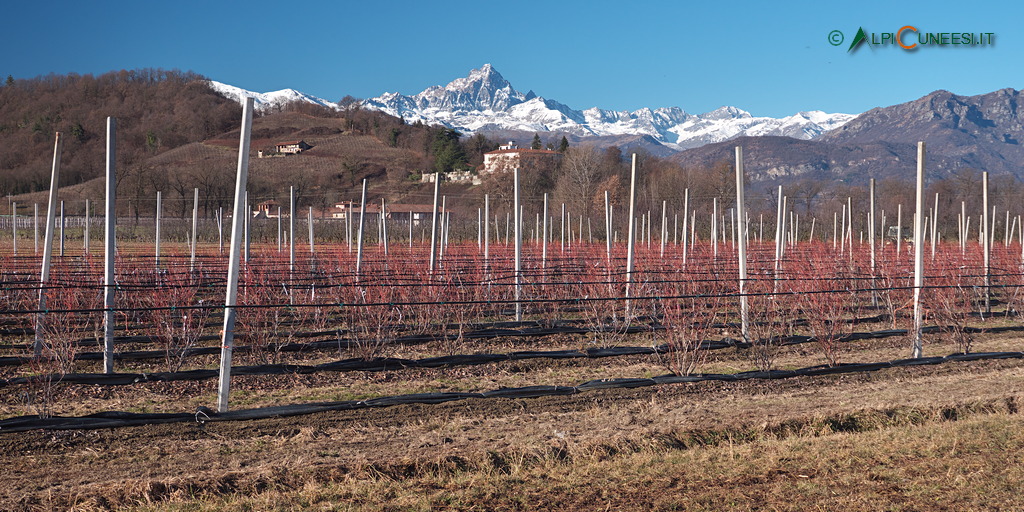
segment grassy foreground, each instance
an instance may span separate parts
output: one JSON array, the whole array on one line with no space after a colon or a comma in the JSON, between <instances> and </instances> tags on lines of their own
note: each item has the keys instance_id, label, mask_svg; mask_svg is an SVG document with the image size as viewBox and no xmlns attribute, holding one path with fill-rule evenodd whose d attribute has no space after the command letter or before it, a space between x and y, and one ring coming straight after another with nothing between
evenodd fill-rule
<instances>
[{"instance_id":1,"label":"grassy foreground","mask_svg":"<svg viewBox=\"0 0 1024 512\"><path fill-rule=\"evenodd\" d=\"M711 445L687 447L646 446L630 453L610 453L608 447L569 455L560 451L509 458L492 454L491 460L449 460L430 465L384 468L368 466L327 484L310 481L240 491L217 497L174 497L158 504L139 506L138 510L499 510L1017 510L1024 507L1019 490L1024 482L1024 430L1020 416L1003 411L950 422L935 417L920 424L888 427L860 432L807 433L788 436L767 435L750 442L722 439Z\"/></svg>"},{"instance_id":2,"label":"grassy foreground","mask_svg":"<svg viewBox=\"0 0 1024 512\"><path fill-rule=\"evenodd\" d=\"M239 422L186 423L97 430L0 433L0 510L368 510L1024 510L1024 418L1018 408L1024 397L1024 360L1010 359L884 369L869 373L762 381L719 381L629 389L597 390L575 395L529 399L475 399L432 405L410 405ZM285 375L281 381L260 381L263 395L288 391L279 401L292 402L328 391L365 390L370 383L386 395L407 387L433 389L469 381L484 389L519 383L563 383L603 376L641 375L658 363L645 356L552 364L493 364L429 372L416 370L308 379ZM133 399L148 388L77 388L79 399ZM897 347L890 339L859 345L858 356L879 361ZM743 364L743 354L723 350L708 366L725 368ZM1019 339L1006 335L985 338L985 347L1019 346ZM190 397L197 390L191 385L164 396ZM809 347L795 346L780 359L797 358ZM937 354L944 346L929 346Z\"/></svg>"}]
</instances>

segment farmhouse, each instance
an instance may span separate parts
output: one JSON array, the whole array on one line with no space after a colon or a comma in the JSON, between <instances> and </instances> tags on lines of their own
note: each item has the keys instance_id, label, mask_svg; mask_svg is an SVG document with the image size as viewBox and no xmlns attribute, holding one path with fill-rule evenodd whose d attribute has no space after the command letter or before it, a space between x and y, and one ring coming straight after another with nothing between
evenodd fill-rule
<instances>
[{"instance_id":1,"label":"farmhouse","mask_svg":"<svg viewBox=\"0 0 1024 512\"><path fill-rule=\"evenodd\" d=\"M524 169L535 168L544 166L555 167L561 162L562 154L556 151L520 148L511 140L508 144L500 146L498 150L492 151L484 154L484 162L480 170L485 173L509 172L516 168Z\"/></svg>"},{"instance_id":2,"label":"farmhouse","mask_svg":"<svg viewBox=\"0 0 1024 512\"><path fill-rule=\"evenodd\" d=\"M313 148L303 140L297 140L295 141L289 141L279 142L275 144L275 149L277 153L284 154L297 154L309 149Z\"/></svg>"},{"instance_id":3,"label":"farmhouse","mask_svg":"<svg viewBox=\"0 0 1024 512\"><path fill-rule=\"evenodd\" d=\"M276 218L278 215L278 211L281 205L276 200L267 200L261 202L256 205L256 211L252 212L255 218Z\"/></svg>"},{"instance_id":4,"label":"farmhouse","mask_svg":"<svg viewBox=\"0 0 1024 512\"><path fill-rule=\"evenodd\" d=\"M452 171L444 173L441 180L459 184L481 185L482 181L478 173L481 168L477 168L477 172L469 171ZM420 178L421 183L434 183L437 177L437 173L423 173Z\"/></svg>"}]
</instances>

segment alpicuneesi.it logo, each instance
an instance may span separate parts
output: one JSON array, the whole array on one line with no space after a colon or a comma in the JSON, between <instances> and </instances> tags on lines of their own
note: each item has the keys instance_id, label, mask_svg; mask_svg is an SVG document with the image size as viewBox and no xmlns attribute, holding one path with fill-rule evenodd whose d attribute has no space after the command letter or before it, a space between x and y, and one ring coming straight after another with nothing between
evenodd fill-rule
<instances>
[{"instance_id":1,"label":"alpicuneesi.it logo","mask_svg":"<svg viewBox=\"0 0 1024 512\"><path fill-rule=\"evenodd\" d=\"M894 32L868 32L863 27L859 27L847 51L852 52L865 44L872 47L897 46L905 50L912 51L922 47L967 46L975 47L980 46L990 46L994 44L995 34L991 32L926 32L907 24ZM846 39L842 31L834 30L828 34L828 42L834 46L841 46Z\"/></svg>"}]
</instances>

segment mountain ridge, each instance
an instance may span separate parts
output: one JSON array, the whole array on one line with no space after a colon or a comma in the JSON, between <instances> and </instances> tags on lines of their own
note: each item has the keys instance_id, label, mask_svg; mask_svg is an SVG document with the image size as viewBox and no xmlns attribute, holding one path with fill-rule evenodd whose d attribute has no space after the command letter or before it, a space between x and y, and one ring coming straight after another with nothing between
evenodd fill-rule
<instances>
[{"instance_id":1,"label":"mountain ridge","mask_svg":"<svg viewBox=\"0 0 1024 512\"><path fill-rule=\"evenodd\" d=\"M518 90L490 64L485 64L463 77L457 78L444 85L431 86L412 96L389 92L361 101L362 107L383 112L407 121L441 125L464 133L523 132L555 133L580 137L649 136L654 144L663 145L669 153L746 135L781 135L804 139L812 139L853 119L851 114L830 114L820 111L804 111L782 118L756 117L738 107L726 106L701 114L692 114L679 107L640 108L634 111L591 108L578 110L556 100L537 95L532 89L525 93ZM291 101L304 101L338 110L338 104L292 89L263 93L257 93L211 80L210 87L237 101L251 95L260 108L272 108ZM652 146L654 152L666 152Z\"/></svg>"},{"instance_id":2,"label":"mountain ridge","mask_svg":"<svg viewBox=\"0 0 1024 512\"><path fill-rule=\"evenodd\" d=\"M583 110L575 110L562 103L536 95L532 90L525 94L518 91L489 63L472 71L466 77L456 79L444 86L432 86L417 94L409 96L389 92L363 101L363 106L409 120L442 125L468 133L507 130L543 132L558 132L580 136L647 135L672 150L682 150L745 135L782 135L805 139L812 139L853 119L855 115L806 111L782 118L756 117L738 107L726 106L701 114L691 114L679 107L643 108L633 111L616 111L593 107Z\"/></svg>"}]
</instances>

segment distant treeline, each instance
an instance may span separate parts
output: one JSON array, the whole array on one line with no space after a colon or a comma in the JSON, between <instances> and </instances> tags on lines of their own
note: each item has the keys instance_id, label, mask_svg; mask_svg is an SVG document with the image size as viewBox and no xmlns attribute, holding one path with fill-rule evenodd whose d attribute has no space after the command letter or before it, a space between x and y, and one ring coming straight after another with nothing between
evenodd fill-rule
<instances>
[{"instance_id":1,"label":"distant treeline","mask_svg":"<svg viewBox=\"0 0 1024 512\"><path fill-rule=\"evenodd\" d=\"M62 161L62 182L69 185L83 182L102 175L104 163L105 118L112 115L118 122L118 158L121 165L130 166L162 151L207 138L230 129L239 123L241 109L237 103L221 96L209 88L204 77L191 72L156 69L108 72L98 76L87 74L50 75L29 79L8 79L0 89L0 179L0 194L17 194L42 190L48 187L55 131L64 133L64 157Z\"/></svg>"}]
</instances>

